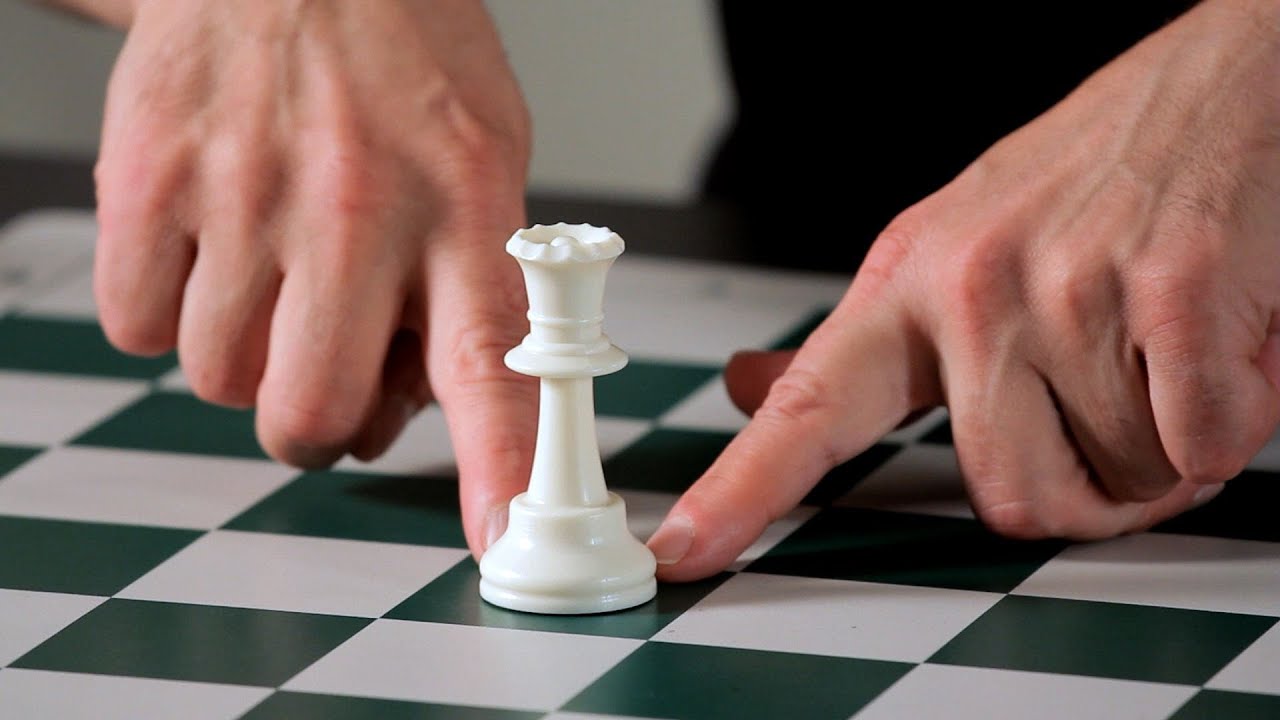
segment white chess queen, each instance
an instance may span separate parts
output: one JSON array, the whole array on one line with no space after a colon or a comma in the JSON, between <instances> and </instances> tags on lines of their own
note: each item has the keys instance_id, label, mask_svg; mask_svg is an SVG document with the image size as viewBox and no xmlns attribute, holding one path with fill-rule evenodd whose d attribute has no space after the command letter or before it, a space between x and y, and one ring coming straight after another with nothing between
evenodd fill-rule
<instances>
[{"instance_id":1,"label":"white chess queen","mask_svg":"<svg viewBox=\"0 0 1280 720\"><path fill-rule=\"evenodd\" d=\"M485 554L480 563L480 594L489 603L520 611L561 614L599 613L629 608L651 600L656 593L655 558L627 529L624 501L606 488L595 429L593 378L620 370L628 358L602 331L604 286L608 269L625 248L621 238L607 228L559 223L519 230L505 246L521 265L529 298L530 334L506 355L506 364L517 372L540 377L540 407L536 446L528 490L511 501L507 531Z\"/></svg>"}]
</instances>

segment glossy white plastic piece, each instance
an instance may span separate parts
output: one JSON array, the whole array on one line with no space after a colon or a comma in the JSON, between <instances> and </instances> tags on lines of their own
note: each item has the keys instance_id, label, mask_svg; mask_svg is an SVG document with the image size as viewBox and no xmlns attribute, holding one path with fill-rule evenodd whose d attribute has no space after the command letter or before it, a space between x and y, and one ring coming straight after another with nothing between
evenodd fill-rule
<instances>
[{"instance_id":1,"label":"glossy white plastic piece","mask_svg":"<svg viewBox=\"0 0 1280 720\"><path fill-rule=\"evenodd\" d=\"M609 267L625 248L621 238L607 228L562 223L519 230L507 243L507 251L521 264L528 294L530 331L520 345L508 352L504 361L515 371L541 378L540 410L536 445L528 490L511 500L507 532L487 550L480 564L480 595L492 604L519 611L553 614L585 614L617 611L644 603L656 596L655 557L627 528L624 501L606 489L595 429L593 377L621 370L628 358L602 331L604 284Z\"/></svg>"}]
</instances>

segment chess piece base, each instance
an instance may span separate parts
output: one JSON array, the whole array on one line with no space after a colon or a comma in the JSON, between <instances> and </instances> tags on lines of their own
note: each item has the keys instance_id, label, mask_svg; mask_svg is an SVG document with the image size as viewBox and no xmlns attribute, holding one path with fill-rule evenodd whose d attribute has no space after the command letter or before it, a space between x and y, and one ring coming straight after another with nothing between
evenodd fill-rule
<instances>
[{"instance_id":1,"label":"chess piece base","mask_svg":"<svg viewBox=\"0 0 1280 720\"><path fill-rule=\"evenodd\" d=\"M489 603L512 610L550 614L590 614L617 611L645 603L656 595L655 556L627 530L624 500L610 492L608 504L597 507L554 507L531 503L523 493L511 501L507 532L486 552L480 563L480 595Z\"/></svg>"}]
</instances>

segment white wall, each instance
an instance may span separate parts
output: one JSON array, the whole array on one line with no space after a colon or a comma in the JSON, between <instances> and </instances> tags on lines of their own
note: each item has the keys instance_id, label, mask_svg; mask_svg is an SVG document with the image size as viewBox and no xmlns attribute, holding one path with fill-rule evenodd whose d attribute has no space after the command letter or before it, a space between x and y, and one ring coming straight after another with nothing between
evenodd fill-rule
<instances>
[{"instance_id":1,"label":"white wall","mask_svg":"<svg viewBox=\"0 0 1280 720\"><path fill-rule=\"evenodd\" d=\"M712 5L708 0L488 0L530 105L535 121L535 144L530 185L540 191L587 192L678 201L692 196L707 149L730 111ZM0 147L89 155L96 150L105 82L121 40L120 35L19 0L0 0Z\"/></svg>"},{"instance_id":2,"label":"white wall","mask_svg":"<svg viewBox=\"0 0 1280 720\"><path fill-rule=\"evenodd\" d=\"M20 0L0 0L0 148L21 148L54 153L83 154L96 152L106 80L122 39L120 33Z\"/></svg>"}]
</instances>

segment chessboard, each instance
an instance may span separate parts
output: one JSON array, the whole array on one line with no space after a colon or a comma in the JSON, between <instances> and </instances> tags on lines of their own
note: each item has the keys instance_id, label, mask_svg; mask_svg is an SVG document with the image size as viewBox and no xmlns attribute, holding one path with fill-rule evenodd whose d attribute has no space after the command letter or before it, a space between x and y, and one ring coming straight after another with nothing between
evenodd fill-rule
<instances>
[{"instance_id":1,"label":"chessboard","mask_svg":"<svg viewBox=\"0 0 1280 720\"><path fill-rule=\"evenodd\" d=\"M657 599L632 610L598 616L541 616L504 611L479 599L477 566L464 548L449 439L439 411L427 408L386 456L368 465L345 460L328 471L302 472L268 461L254 439L252 413L207 405L190 394L174 356L142 359L113 352L96 324L90 277L95 226L88 213L50 210L23 215L0 232L0 716L8 720L543 718L859 718L1280 719L1280 441L1274 442L1213 502L1145 533L1089 544L1011 541L986 532L965 501L945 413L937 410L833 471L726 572L699 583L660 586ZM841 295L846 278L649 257L633 247L611 271L605 303L606 331L633 359L625 370L597 380L597 416L607 482L626 499L634 532L643 538L745 422L725 396L719 372L733 349L796 345Z\"/></svg>"}]
</instances>

